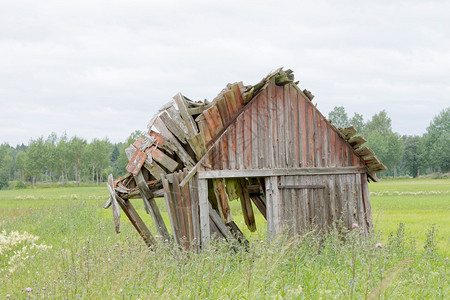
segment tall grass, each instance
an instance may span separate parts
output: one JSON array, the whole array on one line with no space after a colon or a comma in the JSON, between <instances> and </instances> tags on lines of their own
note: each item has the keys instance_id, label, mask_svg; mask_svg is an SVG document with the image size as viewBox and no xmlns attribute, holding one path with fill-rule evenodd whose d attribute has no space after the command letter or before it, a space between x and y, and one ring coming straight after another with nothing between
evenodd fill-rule
<instances>
[{"instance_id":1,"label":"tall grass","mask_svg":"<svg viewBox=\"0 0 450 300\"><path fill-rule=\"evenodd\" d=\"M251 247L247 250L237 249L221 240L214 240L206 251L199 254L182 250L160 238L155 252L149 250L123 215L122 220L122 234L114 234L111 212L101 209L106 193L104 189L77 190L62 189L57 192L36 190L32 195L11 191L6 194L0 194L0 232L4 233L0 241L0 297L27 298L98 299L102 298L163 299L271 299L275 298L298 299L375 299L379 297L386 299L447 299L449 294L449 274L448 261L439 250L439 230L430 226L425 232L422 243L408 232L408 225L399 224L391 233L384 237L377 231L368 238L363 237L358 227L347 233L336 229L321 237L311 232L288 240L280 236L270 244L258 236L251 237ZM18 236L23 236L20 241L13 242ZM146 213L140 208L139 214Z\"/></svg>"}]
</instances>

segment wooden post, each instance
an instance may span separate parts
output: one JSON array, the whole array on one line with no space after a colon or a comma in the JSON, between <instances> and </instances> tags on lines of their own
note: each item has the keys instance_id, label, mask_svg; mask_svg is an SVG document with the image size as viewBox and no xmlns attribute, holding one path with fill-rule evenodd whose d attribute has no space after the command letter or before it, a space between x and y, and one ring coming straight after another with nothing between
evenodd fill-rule
<instances>
[{"instance_id":1,"label":"wooden post","mask_svg":"<svg viewBox=\"0 0 450 300\"><path fill-rule=\"evenodd\" d=\"M152 193L148 187L143 176L142 171L139 171L138 175L134 176L134 178L139 188L140 193L143 199L144 203L147 203L146 207L149 211L154 222L157 230L160 235L164 236L165 239L169 239L170 235L168 231L161 215L158 207Z\"/></svg>"},{"instance_id":2,"label":"wooden post","mask_svg":"<svg viewBox=\"0 0 450 300\"><path fill-rule=\"evenodd\" d=\"M209 211L208 190L208 184L207 179L199 179L198 182L199 205L200 211L200 219L201 239L202 249L206 249L209 245L210 237Z\"/></svg>"},{"instance_id":3,"label":"wooden post","mask_svg":"<svg viewBox=\"0 0 450 300\"><path fill-rule=\"evenodd\" d=\"M269 242L274 239L276 235L280 232L280 226L279 205L279 201L278 178L275 176L265 177L266 195L267 222L267 237Z\"/></svg>"}]
</instances>

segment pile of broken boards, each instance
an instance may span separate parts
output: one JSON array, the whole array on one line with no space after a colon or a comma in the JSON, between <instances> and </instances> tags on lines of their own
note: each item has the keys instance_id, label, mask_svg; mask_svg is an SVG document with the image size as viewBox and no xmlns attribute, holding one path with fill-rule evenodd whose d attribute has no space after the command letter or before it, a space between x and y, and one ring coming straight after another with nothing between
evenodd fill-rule
<instances>
[{"instance_id":1,"label":"pile of broken boards","mask_svg":"<svg viewBox=\"0 0 450 300\"><path fill-rule=\"evenodd\" d=\"M207 192L198 188L197 179L194 175L197 169L209 169L212 164L216 165L222 163L221 153L212 147L242 112L247 104L272 81L279 86L294 82L292 71L278 69L254 86L245 86L241 83L230 84L211 102L206 101L194 102L179 93L152 118L148 126L148 132L127 148L126 152L129 162L126 175L113 182L112 174L108 179L110 197L104 208L112 207L117 232L120 232L119 217L121 208L149 247L153 247L157 241L142 220L129 199L142 197L146 211L150 213L159 236L165 239L173 240L183 248L200 250L202 237L201 237L200 218L206 218L199 211L199 193L207 193L209 209L209 222L211 235L247 246L248 242L233 220L229 200L240 199L244 220L250 231L256 231L256 226L252 203L266 219L266 206L264 180L246 178L218 179L208 180ZM376 180L375 173L385 169L367 146L360 147L365 141L362 137L356 136L354 128L341 129L342 137L347 140L361 157L366 157L369 170L369 177ZM158 197L164 197L172 234L170 235L155 200ZM302 93L311 100L313 96L305 89Z\"/></svg>"}]
</instances>

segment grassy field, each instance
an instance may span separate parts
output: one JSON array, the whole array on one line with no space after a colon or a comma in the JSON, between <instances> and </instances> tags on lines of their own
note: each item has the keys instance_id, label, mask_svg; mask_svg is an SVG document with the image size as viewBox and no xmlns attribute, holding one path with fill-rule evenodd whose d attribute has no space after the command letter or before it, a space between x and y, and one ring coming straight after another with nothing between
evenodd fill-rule
<instances>
[{"instance_id":1,"label":"grassy field","mask_svg":"<svg viewBox=\"0 0 450 300\"><path fill-rule=\"evenodd\" d=\"M201 254L187 253L174 248L162 239L155 252L148 250L126 217L122 215L122 234L114 234L111 210L101 209L108 191L102 187L36 189L0 191L0 297L21 298L76 298L189 299L257 299L261 298L316 299L334 298L343 299L373 299L377 297L388 299L447 299L449 294L449 272L448 259L450 252L450 180L420 180L388 180L370 185L373 214L376 232L368 239L361 239L357 228L347 235L345 244L336 231L323 238L309 234L293 240L278 240L269 245L265 241L265 223L261 216L257 216L258 231L254 233L244 232L252 241L250 250L234 253L226 243L218 241L207 251ZM152 232L156 234L149 216L143 211L141 200L132 200ZM239 203L232 202L233 214L240 229L245 227L239 213ZM379 242L383 248L376 247Z\"/></svg>"}]
</instances>

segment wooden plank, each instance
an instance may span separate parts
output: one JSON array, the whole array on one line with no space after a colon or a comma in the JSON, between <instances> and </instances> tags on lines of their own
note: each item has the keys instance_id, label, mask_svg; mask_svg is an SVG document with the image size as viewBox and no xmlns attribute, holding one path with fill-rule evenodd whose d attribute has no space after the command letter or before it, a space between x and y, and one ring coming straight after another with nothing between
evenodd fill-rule
<instances>
[{"instance_id":1,"label":"wooden plank","mask_svg":"<svg viewBox=\"0 0 450 300\"><path fill-rule=\"evenodd\" d=\"M152 130L151 130L149 134L152 137L156 139L155 144L157 144L159 148L161 148L168 152L169 154L173 154L174 152L174 148L173 150L170 146L166 145L167 143L165 138L160 134Z\"/></svg>"},{"instance_id":2,"label":"wooden plank","mask_svg":"<svg viewBox=\"0 0 450 300\"><path fill-rule=\"evenodd\" d=\"M126 201L120 198L121 197L116 197L118 203L129 219L132 224L144 240L144 241L149 248L152 248L153 246L156 242L153 236L140 217L129 200Z\"/></svg>"},{"instance_id":3,"label":"wooden plank","mask_svg":"<svg viewBox=\"0 0 450 300\"><path fill-rule=\"evenodd\" d=\"M236 168L239 169L244 169L244 125L243 123L244 117L242 114L236 121Z\"/></svg>"},{"instance_id":4,"label":"wooden plank","mask_svg":"<svg viewBox=\"0 0 450 300\"><path fill-rule=\"evenodd\" d=\"M278 162L277 167L280 168L287 167L286 147L285 142L285 126L284 107L285 103L284 94L284 88L277 86L276 89L277 113L277 122L278 140L277 144L278 148Z\"/></svg>"},{"instance_id":5,"label":"wooden plank","mask_svg":"<svg viewBox=\"0 0 450 300\"><path fill-rule=\"evenodd\" d=\"M164 149L169 148L173 152L175 152L183 163L190 169L194 164L192 157L187 153L185 149L181 144L175 137L167 128L162 120L158 117L154 121L154 126L165 139Z\"/></svg>"},{"instance_id":6,"label":"wooden plank","mask_svg":"<svg viewBox=\"0 0 450 300\"><path fill-rule=\"evenodd\" d=\"M164 196L166 208L168 215L173 237L176 243L180 244L179 238L178 237L178 233L179 231L175 213L174 210L173 203L171 195L170 186L169 182L165 174L161 175L161 179L163 186L164 192Z\"/></svg>"},{"instance_id":7,"label":"wooden plank","mask_svg":"<svg viewBox=\"0 0 450 300\"><path fill-rule=\"evenodd\" d=\"M252 101L249 105L250 105L249 109L251 109L251 115L250 113L251 123L251 162L251 168L256 169L260 168L259 167L259 146L264 146L262 145L258 145L258 140L259 142L258 135L258 126L259 128L258 119L258 104L260 104L256 101Z\"/></svg>"},{"instance_id":8,"label":"wooden plank","mask_svg":"<svg viewBox=\"0 0 450 300\"><path fill-rule=\"evenodd\" d=\"M236 222L231 222L227 224L226 225L237 240L247 249L249 248L249 243L247 239L245 237L242 232L235 223Z\"/></svg>"},{"instance_id":9,"label":"wooden plank","mask_svg":"<svg viewBox=\"0 0 450 300\"><path fill-rule=\"evenodd\" d=\"M233 221L232 213L230 208L228 199L225 187L222 179L216 178L217 179L213 179L214 191L220 207L223 219L225 223L228 223Z\"/></svg>"},{"instance_id":10,"label":"wooden plank","mask_svg":"<svg viewBox=\"0 0 450 300\"><path fill-rule=\"evenodd\" d=\"M230 116L234 116L238 111L240 107L234 94L232 90L228 91L223 95L227 104Z\"/></svg>"},{"instance_id":11,"label":"wooden plank","mask_svg":"<svg viewBox=\"0 0 450 300\"><path fill-rule=\"evenodd\" d=\"M117 202L116 195L116 193L114 189L114 184L113 175L109 174L108 178L107 185L110 195L110 203L112 208L115 227L115 229L116 233L120 233L120 211L119 206Z\"/></svg>"},{"instance_id":12,"label":"wooden plank","mask_svg":"<svg viewBox=\"0 0 450 300\"><path fill-rule=\"evenodd\" d=\"M211 135L213 140L218 136L221 131L223 127L222 119L221 118L218 110L216 106L211 106L209 109L205 110L203 114L205 118Z\"/></svg>"},{"instance_id":13,"label":"wooden plank","mask_svg":"<svg viewBox=\"0 0 450 300\"><path fill-rule=\"evenodd\" d=\"M165 224L158 207L152 193L148 187L143 175L141 170L137 175L133 176L139 189L140 193L143 199L144 203L146 203L146 207L150 213L156 228L159 234L163 236L165 239L169 239L170 236Z\"/></svg>"},{"instance_id":14,"label":"wooden plank","mask_svg":"<svg viewBox=\"0 0 450 300\"><path fill-rule=\"evenodd\" d=\"M199 172L199 178L205 179L206 178L234 178L257 177L276 176L299 175L323 175L328 174L333 175L342 174L365 173L367 168L363 167L344 167L328 168L310 168L290 169L278 168L272 169L250 170L224 170L202 171Z\"/></svg>"},{"instance_id":15,"label":"wooden plank","mask_svg":"<svg viewBox=\"0 0 450 300\"><path fill-rule=\"evenodd\" d=\"M330 133L330 143L329 141L330 147L330 167L334 167L337 166L336 163L336 136L337 134L333 131L335 130L331 130Z\"/></svg>"},{"instance_id":16,"label":"wooden plank","mask_svg":"<svg viewBox=\"0 0 450 300\"><path fill-rule=\"evenodd\" d=\"M264 90L257 98L253 100L255 103L256 110L256 114L257 122L256 120L257 132L258 156L257 155L258 161L258 168L266 168L265 160L266 154L265 149L268 145L266 142L266 137L267 133L266 128L267 124L266 120L267 116L267 90Z\"/></svg>"},{"instance_id":17,"label":"wooden plank","mask_svg":"<svg viewBox=\"0 0 450 300\"><path fill-rule=\"evenodd\" d=\"M320 134L321 132L320 122L318 114L315 108L313 111L313 118L314 138L314 142L313 140L314 146L314 160L315 162L314 166L317 167L323 167L322 162L322 142Z\"/></svg>"},{"instance_id":18,"label":"wooden plank","mask_svg":"<svg viewBox=\"0 0 450 300\"><path fill-rule=\"evenodd\" d=\"M171 172L173 172L178 166L178 162L172 159L157 148L155 146L151 146L153 147L150 147L150 151L146 152L147 155L151 155L153 160L154 160L163 166Z\"/></svg>"},{"instance_id":19,"label":"wooden plank","mask_svg":"<svg viewBox=\"0 0 450 300\"><path fill-rule=\"evenodd\" d=\"M251 195L251 199L260 212L264 217L267 221L266 206L264 202L261 198L261 196L257 195Z\"/></svg>"},{"instance_id":20,"label":"wooden plank","mask_svg":"<svg viewBox=\"0 0 450 300\"><path fill-rule=\"evenodd\" d=\"M267 237L269 242L273 240L278 233L279 233L281 228L279 212L279 204L280 198L279 200L278 180L276 176L265 177L266 195L267 221Z\"/></svg>"},{"instance_id":21,"label":"wooden plank","mask_svg":"<svg viewBox=\"0 0 450 300\"><path fill-rule=\"evenodd\" d=\"M365 224L369 231L373 231L373 223L371 209L370 198L368 186L367 174L364 173L360 175L361 177L361 184L362 198L364 214Z\"/></svg>"},{"instance_id":22,"label":"wooden plank","mask_svg":"<svg viewBox=\"0 0 450 300\"><path fill-rule=\"evenodd\" d=\"M275 157L276 141L274 129L276 129L275 122L276 124L276 106L275 104L276 94L274 86L271 83L267 88L267 99L268 97L267 103L268 113L267 111L268 117L268 137L267 135L268 141L267 140L268 148L268 159L267 157L268 164L268 168L275 168L276 166L275 161Z\"/></svg>"},{"instance_id":23,"label":"wooden plank","mask_svg":"<svg viewBox=\"0 0 450 300\"><path fill-rule=\"evenodd\" d=\"M244 106L244 100L241 93L241 88L240 90L239 84L233 84L231 87L231 89L234 95L234 97L236 100L236 101L238 108L240 108Z\"/></svg>"},{"instance_id":24,"label":"wooden plank","mask_svg":"<svg viewBox=\"0 0 450 300\"><path fill-rule=\"evenodd\" d=\"M150 165L147 161L146 163L145 161L144 166L150 173L153 177L158 180L161 179L161 174L166 174L166 172L155 162L154 162Z\"/></svg>"},{"instance_id":25,"label":"wooden plank","mask_svg":"<svg viewBox=\"0 0 450 300\"><path fill-rule=\"evenodd\" d=\"M290 89L291 85L283 85L284 109L285 141L286 162L286 166L293 168L295 165L295 155L294 136L294 127L293 129L294 116L293 99L291 98L291 94Z\"/></svg>"},{"instance_id":26,"label":"wooden plank","mask_svg":"<svg viewBox=\"0 0 450 300\"><path fill-rule=\"evenodd\" d=\"M357 132L355 128L356 127L351 126L350 127L344 128L339 128L338 130L345 136L346 140L348 140L356 134Z\"/></svg>"},{"instance_id":27,"label":"wooden plank","mask_svg":"<svg viewBox=\"0 0 450 300\"><path fill-rule=\"evenodd\" d=\"M244 168L247 169L251 169L252 167L252 136L253 138L252 131L252 124L251 120L252 120L251 108L250 104L248 104L246 109L243 114L243 126L244 140L243 138L244 146Z\"/></svg>"},{"instance_id":28,"label":"wooden plank","mask_svg":"<svg viewBox=\"0 0 450 300\"><path fill-rule=\"evenodd\" d=\"M301 154L300 167L307 167L308 165L307 161L308 161L308 137L307 114L307 102L302 96L300 92L299 95L299 131L301 135L300 138L301 150Z\"/></svg>"},{"instance_id":29,"label":"wooden plank","mask_svg":"<svg viewBox=\"0 0 450 300\"><path fill-rule=\"evenodd\" d=\"M217 227L221 233L228 241L237 240L234 235L233 235L229 229L225 224L222 219L217 212L217 211L212 208L211 204L209 204L209 210L210 218L214 223Z\"/></svg>"},{"instance_id":30,"label":"wooden plank","mask_svg":"<svg viewBox=\"0 0 450 300\"><path fill-rule=\"evenodd\" d=\"M208 190L208 184L206 179L198 179L198 184L199 206L200 221L201 239L201 243L202 249L209 247L210 235L209 213Z\"/></svg>"},{"instance_id":31,"label":"wooden plank","mask_svg":"<svg viewBox=\"0 0 450 300\"><path fill-rule=\"evenodd\" d=\"M277 186L280 189L325 189L325 185L321 184L302 185L293 184L282 184Z\"/></svg>"},{"instance_id":32,"label":"wooden plank","mask_svg":"<svg viewBox=\"0 0 450 300\"><path fill-rule=\"evenodd\" d=\"M189 183L189 188L191 200L191 204L192 220L194 237L193 244L195 244L198 253L199 250L200 252L200 242L201 238L200 227L199 201L198 184L198 175L195 175Z\"/></svg>"},{"instance_id":33,"label":"wooden plank","mask_svg":"<svg viewBox=\"0 0 450 300\"><path fill-rule=\"evenodd\" d=\"M299 99L297 91L293 86L289 85L290 91L290 95L292 102L292 125L291 123L292 129L292 134L291 138L293 142L294 151L293 160L293 167L301 167L301 140L300 121L301 119L299 107Z\"/></svg>"},{"instance_id":34,"label":"wooden plank","mask_svg":"<svg viewBox=\"0 0 450 300\"><path fill-rule=\"evenodd\" d=\"M251 203L250 196L247 187L247 183L245 179L239 179L240 191L240 198L241 204L244 220L249 230L252 232L256 231L256 224L252 206Z\"/></svg>"},{"instance_id":35,"label":"wooden plank","mask_svg":"<svg viewBox=\"0 0 450 300\"><path fill-rule=\"evenodd\" d=\"M329 160L329 155L330 157L329 150L329 145L328 128L327 124L325 120L322 116L320 116L321 130L322 150L322 166L326 167L330 167Z\"/></svg>"},{"instance_id":36,"label":"wooden plank","mask_svg":"<svg viewBox=\"0 0 450 300\"><path fill-rule=\"evenodd\" d=\"M186 137L187 139L187 135L179 125L175 123L175 121L170 117L168 113L164 111L164 112L161 113L159 117L163 122L167 129L170 130L173 135L177 137L179 141L185 144L186 143L187 143Z\"/></svg>"},{"instance_id":37,"label":"wooden plank","mask_svg":"<svg viewBox=\"0 0 450 300\"><path fill-rule=\"evenodd\" d=\"M181 244L185 249L189 249L189 239L188 241L189 233L188 218L186 208L186 204L179 185L179 173L177 172L173 174L173 191L172 198L174 201L174 207L178 214L179 220L180 229L179 236Z\"/></svg>"},{"instance_id":38,"label":"wooden plank","mask_svg":"<svg viewBox=\"0 0 450 300\"><path fill-rule=\"evenodd\" d=\"M224 98L222 98L217 100L216 105L217 107L222 120L222 123L225 124L229 122L231 118L226 102Z\"/></svg>"},{"instance_id":39,"label":"wooden plank","mask_svg":"<svg viewBox=\"0 0 450 300\"><path fill-rule=\"evenodd\" d=\"M193 217L193 214L191 208L192 207L191 202L191 197L190 192L189 185L185 185L184 187L180 187L181 191L182 191L182 195L185 201L185 208L187 212L189 235L189 246L191 246L194 239ZM186 177L188 172L186 168L184 168L183 171L180 171L179 176L179 181L180 181Z\"/></svg>"},{"instance_id":40,"label":"wooden plank","mask_svg":"<svg viewBox=\"0 0 450 300\"><path fill-rule=\"evenodd\" d=\"M174 174L167 174L166 177L168 184L168 193L170 201L169 206L170 204L170 209L174 223L174 227L172 227L172 231L177 233L176 234L176 240L179 245L183 244L182 243L182 237L181 216L178 207L177 195L177 191L175 191L173 184L173 180Z\"/></svg>"},{"instance_id":41,"label":"wooden plank","mask_svg":"<svg viewBox=\"0 0 450 300\"><path fill-rule=\"evenodd\" d=\"M205 144L212 140L212 136L209 130L209 128L205 118L204 113L195 119L197 120L200 132L201 136L202 135L205 142Z\"/></svg>"},{"instance_id":42,"label":"wooden plank","mask_svg":"<svg viewBox=\"0 0 450 300\"><path fill-rule=\"evenodd\" d=\"M182 118L189 133L189 137L192 137L199 133L198 132L197 126L195 122L190 114L185 102L184 98L181 93L178 93L177 95L173 97L177 105Z\"/></svg>"},{"instance_id":43,"label":"wooden plank","mask_svg":"<svg viewBox=\"0 0 450 300\"><path fill-rule=\"evenodd\" d=\"M179 111L172 105L173 106L168 107L166 110L173 121L181 128L185 135L185 136L189 134L189 132L186 126L181 117L181 115ZM192 113L191 109L189 109L190 113Z\"/></svg>"},{"instance_id":44,"label":"wooden plank","mask_svg":"<svg viewBox=\"0 0 450 300\"><path fill-rule=\"evenodd\" d=\"M372 149L371 150L368 146L364 146L355 150L355 152L360 156L364 158L362 159L365 159L371 156L374 156L375 154Z\"/></svg>"},{"instance_id":45,"label":"wooden plank","mask_svg":"<svg viewBox=\"0 0 450 300\"><path fill-rule=\"evenodd\" d=\"M221 160L222 168L220 169L230 169L229 166L229 159L228 155L229 153L228 149L229 131L226 131L220 141L221 151Z\"/></svg>"},{"instance_id":46,"label":"wooden plank","mask_svg":"<svg viewBox=\"0 0 450 300\"><path fill-rule=\"evenodd\" d=\"M236 169L236 123L230 125L229 129L228 146L228 168L231 169Z\"/></svg>"},{"instance_id":47,"label":"wooden plank","mask_svg":"<svg viewBox=\"0 0 450 300\"><path fill-rule=\"evenodd\" d=\"M306 102L307 110L307 120L306 118L307 124L307 150L308 156L307 163L307 167L316 167L315 162L315 141L314 124L314 120L313 118L314 112L312 104L308 102Z\"/></svg>"},{"instance_id":48,"label":"wooden plank","mask_svg":"<svg viewBox=\"0 0 450 300\"><path fill-rule=\"evenodd\" d=\"M348 141L351 146L355 149L359 148L362 144L366 143L367 141L364 137L360 136L355 136L351 138L350 137L349 141Z\"/></svg>"}]
</instances>

